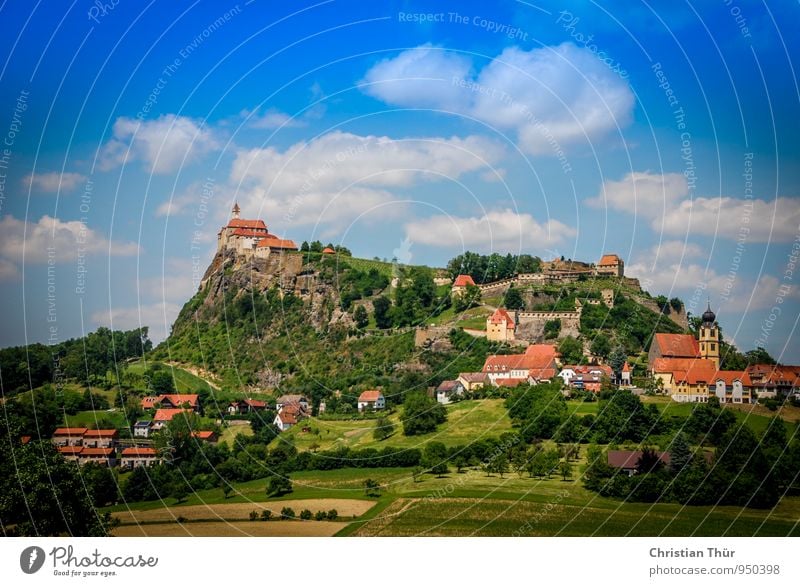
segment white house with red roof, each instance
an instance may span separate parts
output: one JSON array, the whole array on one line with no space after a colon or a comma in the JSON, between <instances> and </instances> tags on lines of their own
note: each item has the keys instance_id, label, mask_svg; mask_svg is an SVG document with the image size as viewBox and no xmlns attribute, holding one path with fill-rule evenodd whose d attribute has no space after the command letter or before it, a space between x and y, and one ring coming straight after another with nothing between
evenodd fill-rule
<instances>
[{"instance_id":1,"label":"white house with red roof","mask_svg":"<svg viewBox=\"0 0 800 586\"><path fill-rule=\"evenodd\" d=\"M120 463L122 468L131 469L139 467L148 467L158 463L159 459L158 453L155 448L147 447L129 447L122 450L120 457Z\"/></svg>"},{"instance_id":2,"label":"white house with red roof","mask_svg":"<svg viewBox=\"0 0 800 586\"><path fill-rule=\"evenodd\" d=\"M627 361L626 361L623 366L621 371L620 382L622 386L632 386L632 369Z\"/></svg>"},{"instance_id":3,"label":"white house with red roof","mask_svg":"<svg viewBox=\"0 0 800 586\"><path fill-rule=\"evenodd\" d=\"M486 374L493 385L499 386L498 381L502 379L512 379L527 380L532 384L552 380L558 373L557 359L558 355L555 346L547 344L530 344L524 354L491 355L486 358L482 371Z\"/></svg>"},{"instance_id":4,"label":"white house with red roof","mask_svg":"<svg viewBox=\"0 0 800 586\"><path fill-rule=\"evenodd\" d=\"M377 390L366 390L359 395L357 404L359 412L384 409L385 407L385 398L381 391Z\"/></svg>"}]
</instances>

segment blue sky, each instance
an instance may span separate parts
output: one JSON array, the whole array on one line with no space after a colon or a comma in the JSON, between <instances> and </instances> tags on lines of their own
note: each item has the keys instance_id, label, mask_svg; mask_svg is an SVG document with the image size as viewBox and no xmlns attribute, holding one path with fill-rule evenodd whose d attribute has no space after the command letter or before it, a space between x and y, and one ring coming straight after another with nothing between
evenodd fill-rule
<instances>
[{"instance_id":1,"label":"blue sky","mask_svg":"<svg viewBox=\"0 0 800 586\"><path fill-rule=\"evenodd\" d=\"M796 74L798 5L744 1L650 6L636 2L507 2L392 2L244 3L145 4L123 1L103 9L89 1L46 6L11 0L0 7L0 150L0 288L3 300L0 345L67 339L105 324L124 329L149 324L155 339L162 339L214 252L216 232L237 200L245 217L262 217L274 232L298 241L316 239L345 244L358 256L391 258L397 249L409 251L409 262L441 265L464 249L566 256L595 262L603 252L617 252L652 293L682 297L696 314L710 297L727 337L745 351L759 343L788 363L800 360L795 332L800 308L793 255L800 232L799 95Z\"/></svg>"}]
</instances>

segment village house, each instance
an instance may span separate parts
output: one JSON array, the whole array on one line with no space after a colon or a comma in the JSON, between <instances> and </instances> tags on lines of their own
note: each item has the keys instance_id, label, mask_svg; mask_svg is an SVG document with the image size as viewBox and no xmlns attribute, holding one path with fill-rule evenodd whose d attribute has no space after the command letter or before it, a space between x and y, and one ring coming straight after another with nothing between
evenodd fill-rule
<instances>
[{"instance_id":1,"label":"village house","mask_svg":"<svg viewBox=\"0 0 800 586\"><path fill-rule=\"evenodd\" d=\"M83 447L78 457L78 462L82 464L93 463L103 466L112 467L116 466L117 462L115 449L110 447L100 448L95 448Z\"/></svg>"},{"instance_id":2,"label":"village house","mask_svg":"<svg viewBox=\"0 0 800 586\"><path fill-rule=\"evenodd\" d=\"M460 373L457 380L461 383L466 391L471 392L479 390L490 384L490 382L487 374L483 372L477 372L475 373Z\"/></svg>"},{"instance_id":3,"label":"village house","mask_svg":"<svg viewBox=\"0 0 800 586\"><path fill-rule=\"evenodd\" d=\"M713 362L715 369L719 369L719 359L720 353L719 342L719 327L716 321L716 317L709 307L702 315L702 322L699 328L698 339L690 334L678 334L656 333L653 338L648 356L648 364L652 367L658 359L701 359ZM661 365L669 364L662 360Z\"/></svg>"},{"instance_id":4,"label":"village house","mask_svg":"<svg viewBox=\"0 0 800 586\"><path fill-rule=\"evenodd\" d=\"M279 397L276 401L276 410L280 412L285 406L293 404L299 405L303 411L307 411L309 407L308 399L305 396L297 394L287 394Z\"/></svg>"},{"instance_id":5,"label":"village house","mask_svg":"<svg viewBox=\"0 0 800 586\"><path fill-rule=\"evenodd\" d=\"M800 366L776 364L755 364L747 366L747 373L751 381L752 387L759 398L770 398L779 396L783 397L795 395L800 391Z\"/></svg>"},{"instance_id":6,"label":"village house","mask_svg":"<svg viewBox=\"0 0 800 586\"><path fill-rule=\"evenodd\" d=\"M143 420L135 422L133 429L133 434L134 438L150 438L151 428L152 422L150 421Z\"/></svg>"},{"instance_id":7,"label":"village house","mask_svg":"<svg viewBox=\"0 0 800 586\"><path fill-rule=\"evenodd\" d=\"M229 415L243 415L266 410L269 407L265 401L249 399L244 399L230 402L227 411Z\"/></svg>"},{"instance_id":8,"label":"village house","mask_svg":"<svg viewBox=\"0 0 800 586\"><path fill-rule=\"evenodd\" d=\"M52 441L55 446L60 447L82 447L83 443L83 436L87 429L82 427L73 427L71 428L57 428L52 435Z\"/></svg>"},{"instance_id":9,"label":"village house","mask_svg":"<svg viewBox=\"0 0 800 586\"><path fill-rule=\"evenodd\" d=\"M464 385L458 380L445 380L435 389L435 397L437 401L442 404L448 404L452 401L453 397L459 397L463 396L465 389Z\"/></svg>"},{"instance_id":10,"label":"village house","mask_svg":"<svg viewBox=\"0 0 800 586\"><path fill-rule=\"evenodd\" d=\"M607 462L610 467L620 470L630 476L638 473L638 465L643 453L641 450L609 450L607 453ZM663 465L669 466L671 459L669 452L656 452L656 454Z\"/></svg>"},{"instance_id":11,"label":"village house","mask_svg":"<svg viewBox=\"0 0 800 586\"><path fill-rule=\"evenodd\" d=\"M720 403L750 404L752 401L752 383L747 371L717 371L713 379L714 383L713 392L715 396L719 399Z\"/></svg>"},{"instance_id":12,"label":"village house","mask_svg":"<svg viewBox=\"0 0 800 586\"><path fill-rule=\"evenodd\" d=\"M618 255L614 254L604 254L595 267L595 274L599 276L611 276L620 278L624 276L624 263Z\"/></svg>"},{"instance_id":13,"label":"village house","mask_svg":"<svg viewBox=\"0 0 800 586\"><path fill-rule=\"evenodd\" d=\"M498 308L486 319L486 337L488 341L505 342L515 341L516 315L513 318L506 309L502 308Z\"/></svg>"},{"instance_id":14,"label":"village house","mask_svg":"<svg viewBox=\"0 0 800 586\"><path fill-rule=\"evenodd\" d=\"M632 370L627 361L624 364L620 374L620 385L624 387L628 387L632 386Z\"/></svg>"},{"instance_id":15,"label":"village house","mask_svg":"<svg viewBox=\"0 0 800 586\"><path fill-rule=\"evenodd\" d=\"M610 379L613 377L613 371L609 365L567 365L562 368L559 374L563 381L565 386L576 389L590 391L595 393L599 393L601 389L602 378L606 377Z\"/></svg>"},{"instance_id":16,"label":"village house","mask_svg":"<svg viewBox=\"0 0 800 586\"><path fill-rule=\"evenodd\" d=\"M139 467L148 467L154 465L159 461L158 453L155 448L147 447L129 447L123 449L120 456L121 467L127 469L133 469Z\"/></svg>"},{"instance_id":17,"label":"village house","mask_svg":"<svg viewBox=\"0 0 800 586\"><path fill-rule=\"evenodd\" d=\"M459 295L463 294L466 290L467 286L475 286L475 283L473 279L470 275L462 275L457 276L454 280L451 289L451 295Z\"/></svg>"},{"instance_id":18,"label":"village house","mask_svg":"<svg viewBox=\"0 0 800 586\"><path fill-rule=\"evenodd\" d=\"M57 447L58 451L67 461L72 461L77 462L79 458L81 452L83 448L79 445L65 445Z\"/></svg>"},{"instance_id":19,"label":"village house","mask_svg":"<svg viewBox=\"0 0 800 586\"><path fill-rule=\"evenodd\" d=\"M102 430L87 430L84 434L82 440L82 446L85 448L112 448L116 446L119 436L117 429L104 429Z\"/></svg>"},{"instance_id":20,"label":"village house","mask_svg":"<svg viewBox=\"0 0 800 586\"><path fill-rule=\"evenodd\" d=\"M197 439L209 443L217 443L218 439L217 433L213 431L193 431L191 436Z\"/></svg>"},{"instance_id":21,"label":"village house","mask_svg":"<svg viewBox=\"0 0 800 586\"><path fill-rule=\"evenodd\" d=\"M385 398L381 391L377 390L367 390L362 392L358 398L357 402L358 412L380 410L385 408Z\"/></svg>"},{"instance_id":22,"label":"village house","mask_svg":"<svg viewBox=\"0 0 800 586\"><path fill-rule=\"evenodd\" d=\"M554 346L546 344L530 344L524 354L491 355L486 358L482 371L486 374L493 385L498 386L498 381L502 379L513 379L528 380L533 383L551 381L557 375L557 360L558 354Z\"/></svg>"},{"instance_id":23,"label":"village house","mask_svg":"<svg viewBox=\"0 0 800 586\"><path fill-rule=\"evenodd\" d=\"M183 413L191 413L192 410L176 408L172 408L168 409L159 409L155 412L151 429L154 431L159 431L165 427L177 415Z\"/></svg>"},{"instance_id":24,"label":"village house","mask_svg":"<svg viewBox=\"0 0 800 586\"><path fill-rule=\"evenodd\" d=\"M305 416L305 412L299 404L295 403L290 403L284 405L277 413L273 421L274 425L282 432L286 431L298 423L298 421Z\"/></svg>"},{"instance_id":25,"label":"village house","mask_svg":"<svg viewBox=\"0 0 800 586\"><path fill-rule=\"evenodd\" d=\"M158 396L150 396L142 398L141 402L141 406L143 410L158 409L171 409L182 408L192 410L196 412L200 412L199 394L163 394Z\"/></svg>"}]
</instances>

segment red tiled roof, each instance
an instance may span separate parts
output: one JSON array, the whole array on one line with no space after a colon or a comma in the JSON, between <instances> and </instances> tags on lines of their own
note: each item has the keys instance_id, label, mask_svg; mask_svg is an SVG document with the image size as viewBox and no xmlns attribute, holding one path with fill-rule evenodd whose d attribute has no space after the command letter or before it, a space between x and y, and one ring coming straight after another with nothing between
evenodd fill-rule
<instances>
[{"instance_id":1,"label":"red tiled roof","mask_svg":"<svg viewBox=\"0 0 800 586\"><path fill-rule=\"evenodd\" d=\"M266 233L258 230L242 228L237 228L232 232L231 236L247 237L260 238L264 237Z\"/></svg>"},{"instance_id":2,"label":"red tiled roof","mask_svg":"<svg viewBox=\"0 0 800 586\"><path fill-rule=\"evenodd\" d=\"M685 383L694 385L700 383L712 383L715 379L716 369L712 361L703 360L701 364L692 364L688 370L676 370L672 372L673 377L677 383Z\"/></svg>"},{"instance_id":3,"label":"red tiled roof","mask_svg":"<svg viewBox=\"0 0 800 586\"><path fill-rule=\"evenodd\" d=\"M495 384L499 387L515 387L521 384L528 382L526 378L499 378L495 380Z\"/></svg>"},{"instance_id":4,"label":"red tiled roof","mask_svg":"<svg viewBox=\"0 0 800 586\"><path fill-rule=\"evenodd\" d=\"M497 308L494 312L489 318L489 322L493 324L505 324L507 329L514 329L515 325L514 321L511 317L507 310L503 308Z\"/></svg>"},{"instance_id":5,"label":"red tiled roof","mask_svg":"<svg viewBox=\"0 0 800 586\"><path fill-rule=\"evenodd\" d=\"M699 358L657 358L650 366L651 370L656 373L664 373L673 372L679 370L686 371L694 367L697 368L716 370L716 366L712 360Z\"/></svg>"},{"instance_id":6,"label":"red tiled roof","mask_svg":"<svg viewBox=\"0 0 800 586\"><path fill-rule=\"evenodd\" d=\"M632 369L630 367L627 361L623 364L622 372L631 372Z\"/></svg>"},{"instance_id":7,"label":"red tiled roof","mask_svg":"<svg viewBox=\"0 0 800 586\"><path fill-rule=\"evenodd\" d=\"M161 399L160 397L152 396L149 396L142 398L140 402L142 409L151 409L155 407L159 403Z\"/></svg>"},{"instance_id":8,"label":"red tiled roof","mask_svg":"<svg viewBox=\"0 0 800 586\"><path fill-rule=\"evenodd\" d=\"M58 428L54 431L53 436L54 437L66 436L70 437L83 436L87 429L82 427L75 427L71 428Z\"/></svg>"},{"instance_id":9,"label":"red tiled roof","mask_svg":"<svg viewBox=\"0 0 800 586\"><path fill-rule=\"evenodd\" d=\"M161 395L160 398L163 401L166 397L172 405L179 405L188 404L193 407L197 406L198 400L198 394L169 394L167 395Z\"/></svg>"},{"instance_id":10,"label":"red tiled roof","mask_svg":"<svg viewBox=\"0 0 800 586\"><path fill-rule=\"evenodd\" d=\"M691 334L677 334L657 333L654 338L653 343L658 345L663 357L688 358L700 358L699 342Z\"/></svg>"},{"instance_id":11,"label":"red tiled roof","mask_svg":"<svg viewBox=\"0 0 800 586\"><path fill-rule=\"evenodd\" d=\"M231 228L236 228L253 229L267 231L267 227L262 220L231 219L226 227Z\"/></svg>"},{"instance_id":12,"label":"red tiled roof","mask_svg":"<svg viewBox=\"0 0 800 586\"><path fill-rule=\"evenodd\" d=\"M445 392L452 391L460 387L462 385L456 380L446 380L439 383L441 384L437 386L436 390Z\"/></svg>"},{"instance_id":13,"label":"red tiled roof","mask_svg":"<svg viewBox=\"0 0 800 586\"><path fill-rule=\"evenodd\" d=\"M102 429L100 430L88 430L83 434L84 439L89 438L112 438L118 436L118 431L115 429Z\"/></svg>"},{"instance_id":14,"label":"red tiled roof","mask_svg":"<svg viewBox=\"0 0 800 586\"><path fill-rule=\"evenodd\" d=\"M742 384L743 387L750 387L752 384L749 374L745 371L717 371L714 376L713 381L721 380L725 382L726 386L732 386L734 381L739 380Z\"/></svg>"},{"instance_id":15,"label":"red tiled roof","mask_svg":"<svg viewBox=\"0 0 800 586\"><path fill-rule=\"evenodd\" d=\"M525 349L525 354L529 356L536 356L544 358L553 359L557 356L557 350L555 346L548 344L531 344Z\"/></svg>"},{"instance_id":16,"label":"red tiled roof","mask_svg":"<svg viewBox=\"0 0 800 586\"><path fill-rule=\"evenodd\" d=\"M246 404L252 408L266 408L267 404L265 401L255 400L249 399L245 399L244 402Z\"/></svg>"},{"instance_id":17,"label":"red tiled roof","mask_svg":"<svg viewBox=\"0 0 800 586\"><path fill-rule=\"evenodd\" d=\"M216 433L213 431L192 431L192 436L202 440L208 440L216 438Z\"/></svg>"},{"instance_id":18,"label":"red tiled roof","mask_svg":"<svg viewBox=\"0 0 800 586\"><path fill-rule=\"evenodd\" d=\"M465 275L461 274L463 275L458 275L454 281L453 286L456 287L465 287L468 285L475 285L474 281L470 275Z\"/></svg>"},{"instance_id":19,"label":"red tiled roof","mask_svg":"<svg viewBox=\"0 0 800 586\"><path fill-rule=\"evenodd\" d=\"M572 370L577 374L584 374L588 375L598 373L610 376L614 373L609 365L565 365L561 371L569 369Z\"/></svg>"},{"instance_id":20,"label":"red tiled roof","mask_svg":"<svg viewBox=\"0 0 800 586\"><path fill-rule=\"evenodd\" d=\"M66 455L79 455L83 448L80 446L62 446L58 448L59 453Z\"/></svg>"},{"instance_id":21,"label":"red tiled roof","mask_svg":"<svg viewBox=\"0 0 800 586\"><path fill-rule=\"evenodd\" d=\"M177 414L188 411L184 409L175 409L158 409L154 416L154 421L171 421Z\"/></svg>"},{"instance_id":22,"label":"red tiled roof","mask_svg":"<svg viewBox=\"0 0 800 586\"><path fill-rule=\"evenodd\" d=\"M154 448L146 447L129 447L122 450L121 455L123 457L140 457L157 456L157 452Z\"/></svg>"},{"instance_id":23,"label":"red tiled roof","mask_svg":"<svg viewBox=\"0 0 800 586\"><path fill-rule=\"evenodd\" d=\"M297 250L297 246L294 241L287 239L282 239L275 237L271 237L269 238L264 238L259 241L256 246L258 248L263 248L267 247L271 248L289 250Z\"/></svg>"},{"instance_id":24,"label":"red tiled roof","mask_svg":"<svg viewBox=\"0 0 800 586\"><path fill-rule=\"evenodd\" d=\"M383 394L378 390L368 390L363 392L362 392L358 398L358 402L376 402Z\"/></svg>"},{"instance_id":25,"label":"red tiled roof","mask_svg":"<svg viewBox=\"0 0 800 586\"><path fill-rule=\"evenodd\" d=\"M537 380L550 379L554 378L556 375L556 368L536 368L529 371L529 376Z\"/></svg>"},{"instance_id":26,"label":"red tiled roof","mask_svg":"<svg viewBox=\"0 0 800 586\"><path fill-rule=\"evenodd\" d=\"M613 265L618 264L620 260L617 254L604 254L599 261L598 266Z\"/></svg>"},{"instance_id":27,"label":"red tiled roof","mask_svg":"<svg viewBox=\"0 0 800 586\"><path fill-rule=\"evenodd\" d=\"M109 457L114 454L114 448L83 448L79 455L84 456L98 456Z\"/></svg>"},{"instance_id":28,"label":"red tiled roof","mask_svg":"<svg viewBox=\"0 0 800 586\"><path fill-rule=\"evenodd\" d=\"M480 372L473 373L460 373L458 377L470 383L481 382L486 382L487 378L486 373Z\"/></svg>"},{"instance_id":29,"label":"red tiled roof","mask_svg":"<svg viewBox=\"0 0 800 586\"><path fill-rule=\"evenodd\" d=\"M27 444L31 441L32 437L33 436L28 435L24 435L20 437L20 440L23 445Z\"/></svg>"},{"instance_id":30,"label":"red tiled roof","mask_svg":"<svg viewBox=\"0 0 800 586\"><path fill-rule=\"evenodd\" d=\"M335 254L335 250L329 247L327 247L322 250L323 255L324 254Z\"/></svg>"},{"instance_id":31,"label":"red tiled roof","mask_svg":"<svg viewBox=\"0 0 800 586\"><path fill-rule=\"evenodd\" d=\"M284 424L297 424L297 419L295 413L285 410L283 410L277 415Z\"/></svg>"}]
</instances>

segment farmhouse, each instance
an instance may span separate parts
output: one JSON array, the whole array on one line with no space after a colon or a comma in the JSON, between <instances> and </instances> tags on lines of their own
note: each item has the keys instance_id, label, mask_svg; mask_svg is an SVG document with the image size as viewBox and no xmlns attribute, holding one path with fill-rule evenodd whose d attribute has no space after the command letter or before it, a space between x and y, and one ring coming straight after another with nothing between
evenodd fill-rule
<instances>
[{"instance_id":1,"label":"farmhouse","mask_svg":"<svg viewBox=\"0 0 800 586\"><path fill-rule=\"evenodd\" d=\"M181 413L190 413L191 411L187 409L173 408L169 409L158 409L155 413L152 425L152 431L158 431L162 429L177 415Z\"/></svg>"},{"instance_id":2,"label":"farmhouse","mask_svg":"<svg viewBox=\"0 0 800 586\"><path fill-rule=\"evenodd\" d=\"M309 404L308 400L305 396L297 394L287 394L279 397L276 401L276 407L277 411L281 411L285 406L295 404L299 405L304 411L308 411Z\"/></svg>"},{"instance_id":3,"label":"farmhouse","mask_svg":"<svg viewBox=\"0 0 800 586\"><path fill-rule=\"evenodd\" d=\"M755 364L748 366L747 370L753 389L759 397L789 396L797 393L800 389L800 366L786 365Z\"/></svg>"},{"instance_id":4,"label":"farmhouse","mask_svg":"<svg viewBox=\"0 0 800 586\"><path fill-rule=\"evenodd\" d=\"M609 378L613 377L613 371L609 365L567 365L562 368L559 375L567 387L599 393L601 389L601 383L604 376Z\"/></svg>"},{"instance_id":5,"label":"farmhouse","mask_svg":"<svg viewBox=\"0 0 800 586\"><path fill-rule=\"evenodd\" d=\"M227 411L230 415L242 415L265 410L268 408L267 403L264 401L249 399L244 399L230 402Z\"/></svg>"},{"instance_id":6,"label":"farmhouse","mask_svg":"<svg viewBox=\"0 0 800 586\"><path fill-rule=\"evenodd\" d=\"M639 463L643 453L641 450L632 451L630 450L609 450L607 454L607 462L609 466L620 470L631 476L638 472ZM664 465L669 466L671 460L669 452L655 452L659 459Z\"/></svg>"},{"instance_id":7,"label":"farmhouse","mask_svg":"<svg viewBox=\"0 0 800 586\"><path fill-rule=\"evenodd\" d=\"M122 468L131 469L139 467L148 467L154 465L159 460L157 451L153 448L147 447L129 447L122 450L120 459Z\"/></svg>"},{"instance_id":8,"label":"farmhouse","mask_svg":"<svg viewBox=\"0 0 800 586\"><path fill-rule=\"evenodd\" d=\"M454 396L459 397L463 395L465 391L464 385L458 380L445 380L435 390L435 397L437 401L442 404L449 404Z\"/></svg>"},{"instance_id":9,"label":"farmhouse","mask_svg":"<svg viewBox=\"0 0 800 586\"><path fill-rule=\"evenodd\" d=\"M143 410L156 409L167 409L186 408L198 412L200 411L199 396L196 394L163 394L158 396L150 396L142 398L141 402L141 406Z\"/></svg>"},{"instance_id":10,"label":"farmhouse","mask_svg":"<svg viewBox=\"0 0 800 586\"><path fill-rule=\"evenodd\" d=\"M483 372L478 372L474 373L460 373L457 380L462 384L466 391L470 391L470 392L478 390L490 384L490 382L487 374Z\"/></svg>"},{"instance_id":11,"label":"farmhouse","mask_svg":"<svg viewBox=\"0 0 800 586\"><path fill-rule=\"evenodd\" d=\"M358 411L360 412L384 409L385 407L385 399L383 394L378 390L368 390L361 393L357 400Z\"/></svg>"},{"instance_id":12,"label":"farmhouse","mask_svg":"<svg viewBox=\"0 0 800 586\"><path fill-rule=\"evenodd\" d=\"M114 449L110 447L104 448L92 448L84 447L78 456L78 460L80 464L93 463L104 466L112 467L116 466L116 453Z\"/></svg>"},{"instance_id":13,"label":"farmhouse","mask_svg":"<svg viewBox=\"0 0 800 586\"><path fill-rule=\"evenodd\" d=\"M66 460L71 461L78 461L80 453L83 448L78 445L65 445L63 446L58 446L58 451Z\"/></svg>"},{"instance_id":14,"label":"farmhouse","mask_svg":"<svg viewBox=\"0 0 800 586\"><path fill-rule=\"evenodd\" d=\"M287 404L277 413L273 421L274 425L282 432L287 430L296 425L299 420L305 417L305 411L297 404Z\"/></svg>"},{"instance_id":15,"label":"farmhouse","mask_svg":"<svg viewBox=\"0 0 800 586\"><path fill-rule=\"evenodd\" d=\"M212 431L193 431L191 436L197 439L209 443L215 443L219 440L216 432Z\"/></svg>"}]
</instances>

